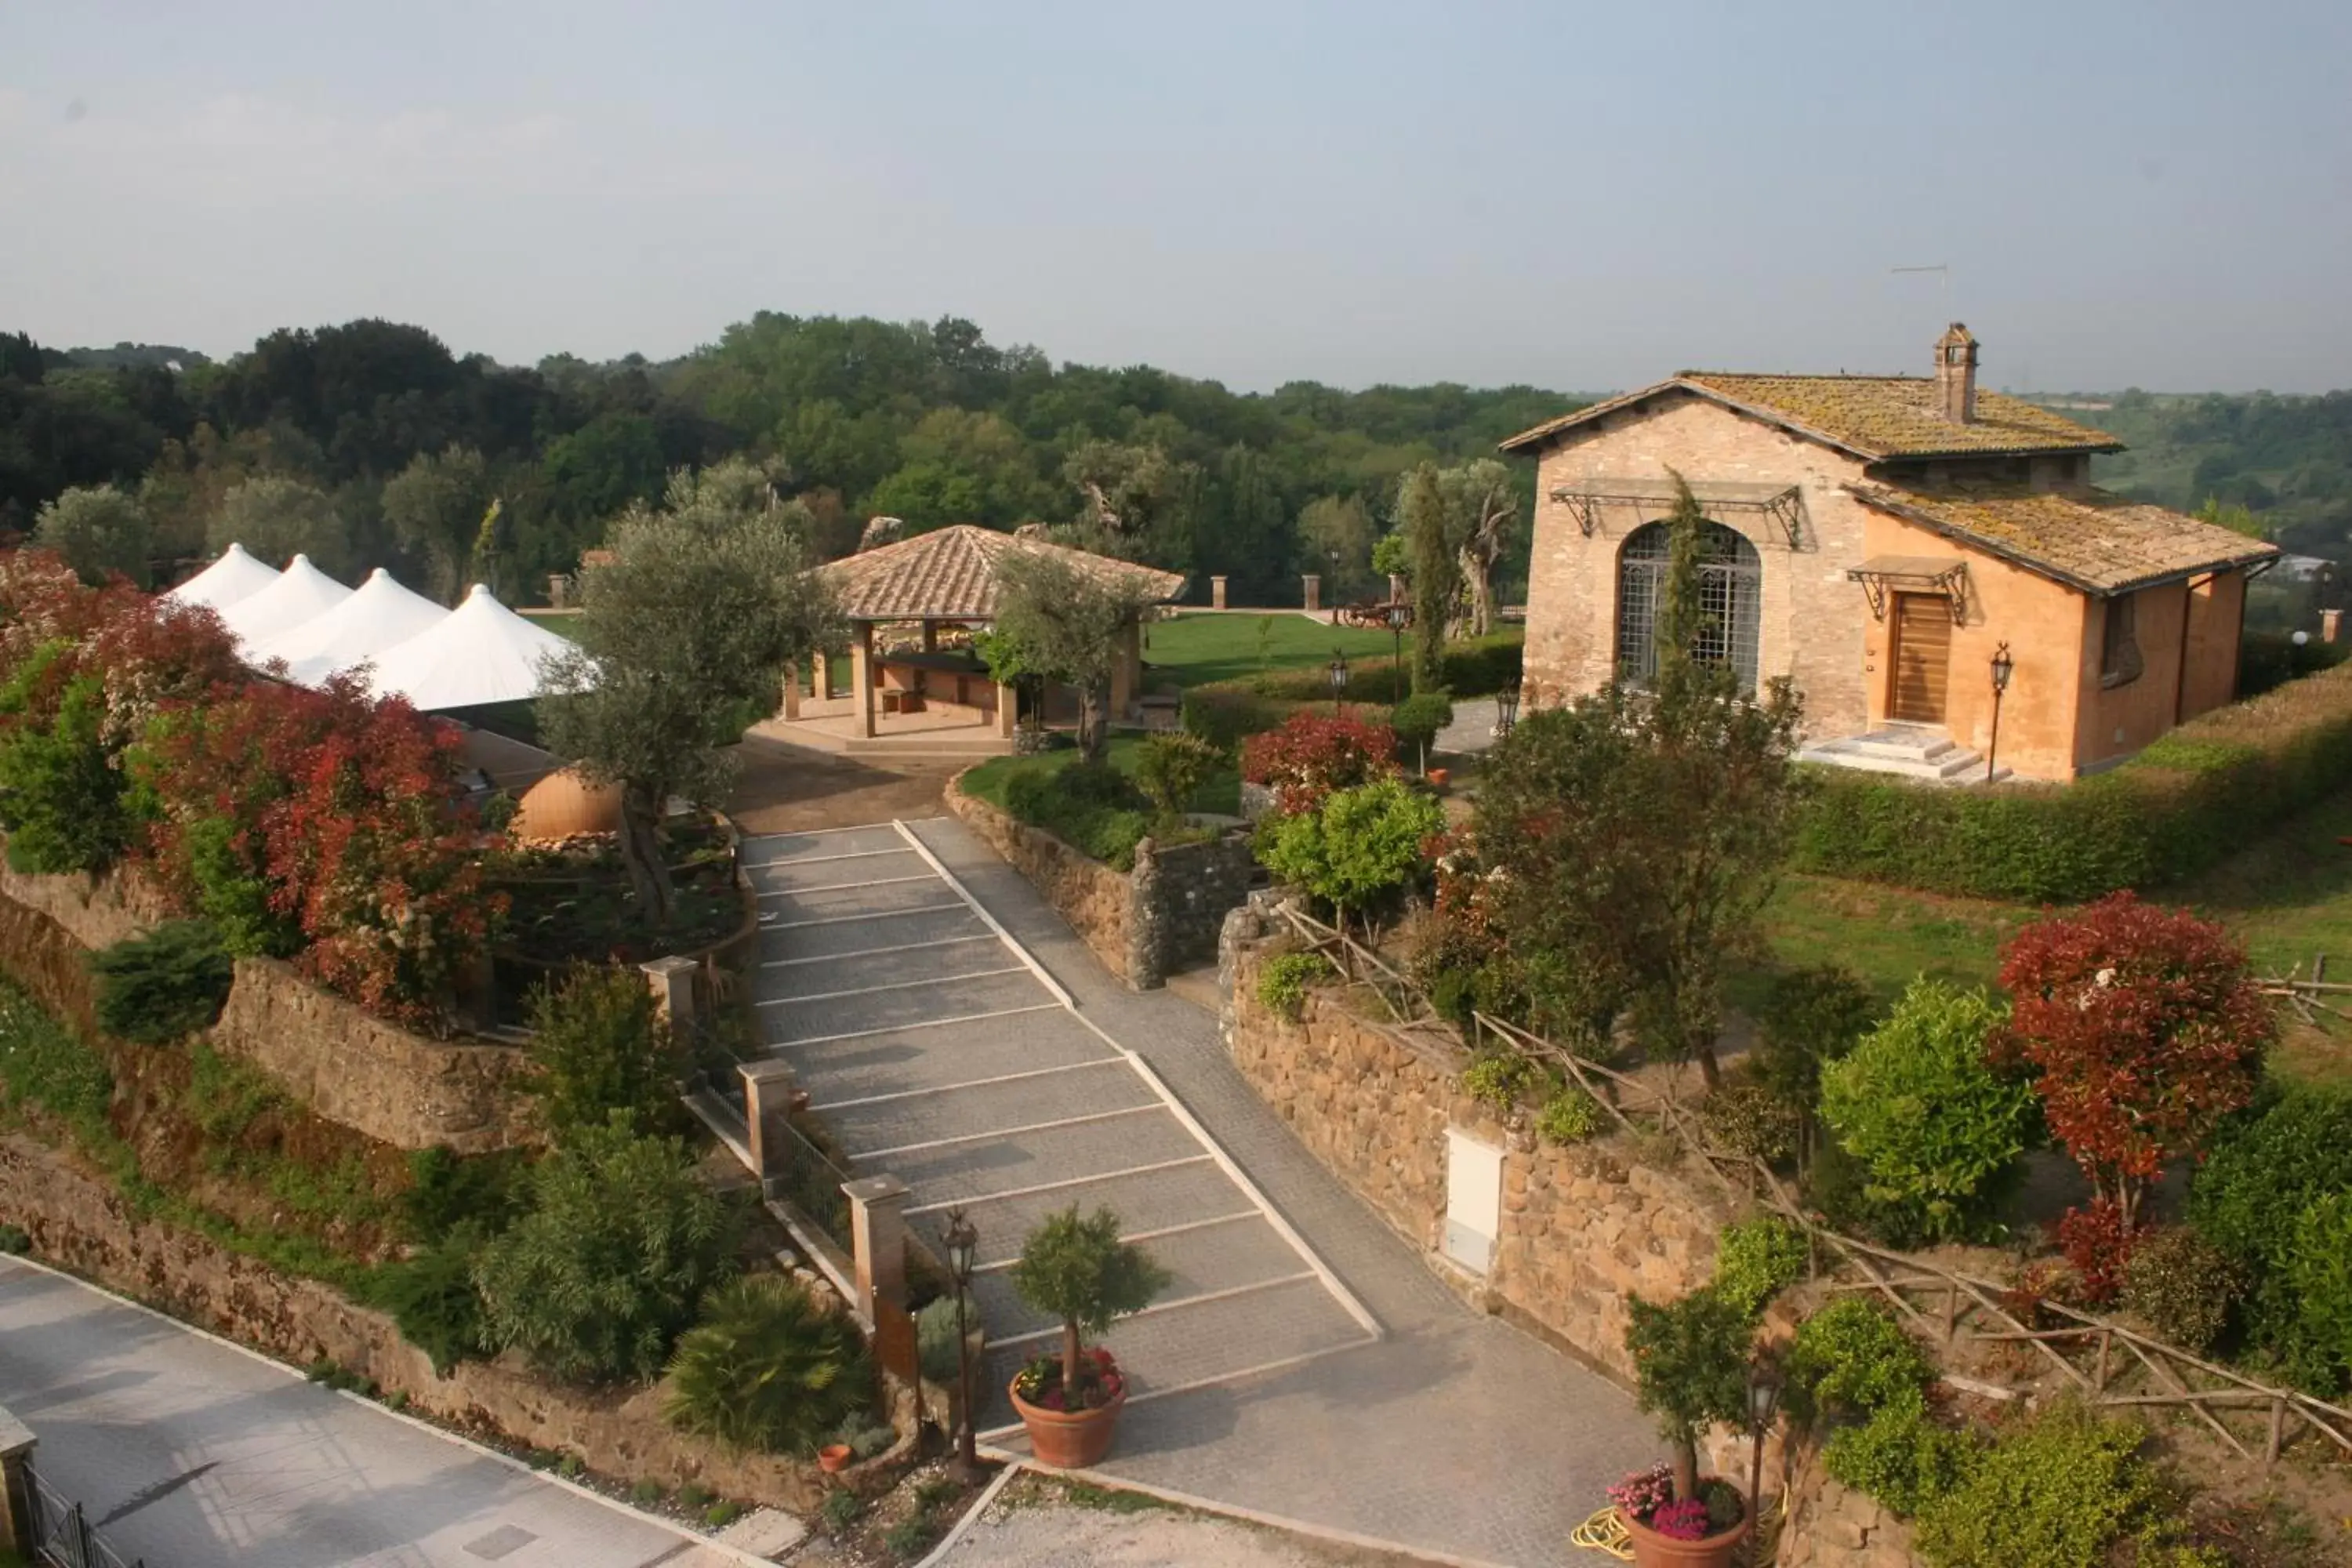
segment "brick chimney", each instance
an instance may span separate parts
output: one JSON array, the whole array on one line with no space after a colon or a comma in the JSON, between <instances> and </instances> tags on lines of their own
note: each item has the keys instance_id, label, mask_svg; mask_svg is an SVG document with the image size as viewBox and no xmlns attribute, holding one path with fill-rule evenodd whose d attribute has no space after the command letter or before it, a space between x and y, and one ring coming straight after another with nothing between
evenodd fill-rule
<instances>
[{"instance_id":1,"label":"brick chimney","mask_svg":"<svg viewBox=\"0 0 2352 1568\"><path fill-rule=\"evenodd\" d=\"M1953 322L1935 344L1936 409L1941 417L1955 424L1973 423L1975 416L1976 372L1978 358L1978 342L1961 322Z\"/></svg>"}]
</instances>

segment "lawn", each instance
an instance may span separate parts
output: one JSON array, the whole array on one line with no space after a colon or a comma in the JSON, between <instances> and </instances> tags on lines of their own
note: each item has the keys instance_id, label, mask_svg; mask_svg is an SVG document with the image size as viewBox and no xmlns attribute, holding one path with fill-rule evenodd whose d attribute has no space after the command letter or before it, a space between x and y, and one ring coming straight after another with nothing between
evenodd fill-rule
<instances>
[{"instance_id":1,"label":"lawn","mask_svg":"<svg viewBox=\"0 0 2352 1568\"><path fill-rule=\"evenodd\" d=\"M1183 686L1244 678L1266 672L1327 665L1335 651L1343 652L1351 663L1361 660L1387 663L1394 648L1391 633L1326 625L1286 611L1258 616L1224 614L1190 615L1148 626L1144 658L1156 677Z\"/></svg>"},{"instance_id":2,"label":"lawn","mask_svg":"<svg viewBox=\"0 0 2352 1568\"><path fill-rule=\"evenodd\" d=\"M1825 877L1787 876L1764 915L1765 937L1776 963L1789 966L1837 962L1855 970L1889 1000L1919 973L1962 984L1993 984L2001 942L2039 911L2027 905L1954 898ZM2149 895L2155 902L2188 906L2223 922L2247 945L2258 973L2275 975L2323 954L2352 979L2352 795L2346 794L2249 840L2234 858L2189 881ZM2352 1072L2352 1028L2337 1028L2333 1035L2291 1028L2282 1059L2293 1070L2335 1076ZM1731 988L1734 1005L1752 1004L1760 994L1765 975L1753 970L1736 977Z\"/></svg>"},{"instance_id":3,"label":"lawn","mask_svg":"<svg viewBox=\"0 0 2352 1568\"><path fill-rule=\"evenodd\" d=\"M1013 777L1024 773L1056 773L1076 762L1079 753L1073 746L1034 756L996 758L982 763L963 777L964 791L1004 810L1006 787ZM1215 773L1196 795L1190 807L1194 811L1234 816L1239 813L1239 772L1231 765ZM1106 759L1116 768L1132 778L1147 737L1121 733L1109 738Z\"/></svg>"}]
</instances>

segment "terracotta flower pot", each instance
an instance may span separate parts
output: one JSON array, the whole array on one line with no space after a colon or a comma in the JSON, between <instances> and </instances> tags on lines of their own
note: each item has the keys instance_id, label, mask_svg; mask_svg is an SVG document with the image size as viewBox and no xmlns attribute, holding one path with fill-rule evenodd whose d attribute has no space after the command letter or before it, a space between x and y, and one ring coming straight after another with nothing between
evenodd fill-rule
<instances>
[{"instance_id":1,"label":"terracotta flower pot","mask_svg":"<svg viewBox=\"0 0 2352 1568\"><path fill-rule=\"evenodd\" d=\"M1445 789L1450 780L1450 769L1439 767L1428 769L1425 775L1428 783L1434 788L1441 791Z\"/></svg>"},{"instance_id":2,"label":"terracotta flower pot","mask_svg":"<svg viewBox=\"0 0 2352 1568\"><path fill-rule=\"evenodd\" d=\"M1098 1463L1109 1452L1126 1395L1125 1387L1106 1405L1076 1412L1052 1410L1031 1405L1008 1387L1008 1394L1030 1437L1034 1457L1040 1463L1060 1468L1085 1468Z\"/></svg>"},{"instance_id":3,"label":"terracotta flower pot","mask_svg":"<svg viewBox=\"0 0 2352 1568\"><path fill-rule=\"evenodd\" d=\"M836 1474L845 1469L853 1457L853 1448L847 1444L833 1444L821 1448L817 1456L821 1469L826 1474Z\"/></svg>"},{"instance_id":4,"label":"terracotta flower pot","mask_svg":"<svg viewBox=\"0 0 2352 1568\"><path fill-rule=\"evenodd\" d=\"M1695 1540L1664 1536L1631 1519L1622 1520L1632 1542L1635 1568L1730 1568L1739 1541L1746 1535L1748 1521L1744 1520L1726 1531Z\"/></svg>"}]
</instances>

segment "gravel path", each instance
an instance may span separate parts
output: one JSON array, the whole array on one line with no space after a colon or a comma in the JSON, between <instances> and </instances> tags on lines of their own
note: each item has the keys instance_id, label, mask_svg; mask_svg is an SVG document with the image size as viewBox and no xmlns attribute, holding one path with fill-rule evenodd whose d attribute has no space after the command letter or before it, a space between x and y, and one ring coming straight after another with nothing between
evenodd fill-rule
<instances>
[{"instance_id":1,"label":"gravel path","mask_svg":"<svg viewBox=\"0 0 2352 1568\"><path fill-rule=\"evenodd\" d=\"M1032 1568L1330 1568L1335 1563L1371 1561L1353 1554L1309 1552L1274 1533L1227 1521L1172 1511L1153 1510L1123 1515L1065 1504L1036 1503L1011 1508L993 1506L940 1559L942 1568L1020 1563Z\"/></svg>"}]
</instances>

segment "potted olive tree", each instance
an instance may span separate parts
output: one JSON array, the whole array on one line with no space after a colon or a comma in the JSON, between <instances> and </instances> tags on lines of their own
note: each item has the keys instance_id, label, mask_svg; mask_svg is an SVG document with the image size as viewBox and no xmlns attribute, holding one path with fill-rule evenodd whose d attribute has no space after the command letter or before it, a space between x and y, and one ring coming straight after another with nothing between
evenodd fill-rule
<instances>
[{"instance_id":1,"label":"potted olive tree","mask_svg":"<svg viewBox=\"0 0 2352 1568\"><path fill-rule=\"evenodd\" d=\"M1634 1361L1640 1407L1656 1415L1672 1455L1671 1463L1631 1477L1609 1492L1632 1539L1635 1568L1727 1568L1748 1525L1746 1507L1735 1484L1697 1474L1697 1442L1712 1422L1743 1423L1748 1415L1748 1363L1754 1325L1740 1305L1703 1289L1664 1306L1632 1298L1625 1342Z\"/></svg>"},{"instance_id":2,"label":"potted olive tree","mask_svg":"<svg viewBox=\"0 0 2352 1568\"><path fill-rule=\"evenodd\" d=\"M1017 1292L1032 1307L1062 1321L1060 1352L1033 1359L1014 1376L1009 1392L1040 1462L1064 1468L1091 1467L1108 1453L1126 1396L1125 1379L1108 1348L1085 1346L1084 1336L1102 1333L1117 1319L1142 1310L1168 1283L1168 1274L1139 1247L1121 1239L1119 1217L1107 1207L1084 1216L1076 1205L1045 1219L1028 1237L1011 1277Z\"/></svg>"}]
</instances>

